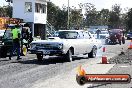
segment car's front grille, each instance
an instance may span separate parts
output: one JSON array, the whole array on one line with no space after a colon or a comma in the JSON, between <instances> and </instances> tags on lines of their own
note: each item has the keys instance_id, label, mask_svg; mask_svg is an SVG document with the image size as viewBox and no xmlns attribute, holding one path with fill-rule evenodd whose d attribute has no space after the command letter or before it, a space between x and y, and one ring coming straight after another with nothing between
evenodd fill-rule
<instances>
[{"instance_id":1,"label":"car's front grille","mask_svg":"<svg viewBox=\"0 0 132 88\"><path fill-rule=\"evenodd\" d=\"M38 44L37 43L36 48L41 49L45 49L48 50L46 49L51 50L60 50L56 45L50 44Z\"/></svg>"}]
</instances>

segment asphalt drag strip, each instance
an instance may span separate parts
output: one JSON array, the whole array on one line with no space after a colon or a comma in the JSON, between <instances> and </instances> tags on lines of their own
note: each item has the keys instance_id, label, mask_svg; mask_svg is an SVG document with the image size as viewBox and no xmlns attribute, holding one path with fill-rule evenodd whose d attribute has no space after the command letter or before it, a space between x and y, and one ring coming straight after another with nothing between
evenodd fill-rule
<instances>
[{"instance_id":1,"label":"asphalt drag strip","mask_svg":"<svg viewBox=\"0 0 132 88\"><path fill-rule=\"evenodd\" d=\"M124 51L124 53L127 49L129 44L129 41L126 42L128 43L121 45L105 45L98 51L97 58L90 58L84 63L79 65L82 65L82 68L84 68L87 74L104 74L108 73L108 71L114 67L116 63L111 63L109 62L111 64L101 64L102 50L103 47L106 47L106 51L105 55L106 53L108 60L109 61L113 59L113 57L117 57L117 55L118 55L122 52L120 51ZM92 84L86 84L83 86L78 85L76 81L77 67L75 68L72 70L58 75L52 78L45 80L42 79L35 82L30 88L45 88L43 87L50 88L95 88L91 86L95 86ZM107 88L106 86L105 88Z\"/></svg>"},{"instance_id":2,"label":"asphalt drag strip","mask_svg":"<svg viewBox=\"0 0 132 88\"><path fill-rule=\"evenodd\" d=\"M95 73L102 74L100 73L104 74L108 73L109 70L115 66L115 63L107 64L99 64L101 63L102 51L102 47L98 52L97 57L95 58L88 58L88 55L80 55L76 57L75 56L75 60L71 62L67 62L63 61L61 57L49 58L46 57L42 62L38 62L35 55L29 54L26 56L22 57L23 59L19 61L16 60L16 57L15 57L11 60L10 60L7 58L0 58L0 88L86 88L90 86L92 86L92 84L87 84L83 86L78 85L76 81L77 68L80 64L85 69L88 74L93 74ZM112 57L117 55L120 54L121 50L126 51L129 43L129 41L126 41L126 44L118 45L120 44L114 45L104 45L106 48L106 52L105 54L107 55L108 59L111 59Z\"/></svg>"}]
</instances>

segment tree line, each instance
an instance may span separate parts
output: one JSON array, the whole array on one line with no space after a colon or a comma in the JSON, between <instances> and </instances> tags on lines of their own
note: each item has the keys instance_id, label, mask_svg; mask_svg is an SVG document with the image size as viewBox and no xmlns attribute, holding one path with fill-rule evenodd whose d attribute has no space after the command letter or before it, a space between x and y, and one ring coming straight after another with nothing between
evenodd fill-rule
<instances>
[{"instance_id":1,"label":"tree line","mask_svg":"<svg viewBox=\"0 0 132 88\"><path fill-rule=\"evenodd\" d=\"M106 9L102 9L101 11L97 11L94 5L90 3L86 3L84 4L80 3L79 6L81 8L77 9L76 7L69 7L70 12L69 13L69 27L72 28L87 27L92 26L96 26L100 25L101 26L106 25L110 28L122 28L127 30L128 31L132 31L132 8L128 9L128 11L124 13L122 13L122 7L121 9L120 5L116 4L112 6L112 10ZM54 26L56 30L63 29L67 29L68 15L68 7L64 5L62 6L64 7L60 8L53 3L52 2L48 2L47 5L47 18L48 22ZM6 6L4 6L0 7L0 17L12 17L12 6L8 5ZM85 13L83 14L82 15L82 10L85 9Z\"/></svg>"}]
</instances>

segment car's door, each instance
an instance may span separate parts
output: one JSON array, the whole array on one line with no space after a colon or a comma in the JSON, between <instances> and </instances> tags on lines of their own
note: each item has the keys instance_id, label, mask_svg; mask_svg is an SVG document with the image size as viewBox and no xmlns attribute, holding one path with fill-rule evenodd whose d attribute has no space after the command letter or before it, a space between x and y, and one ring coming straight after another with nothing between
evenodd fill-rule
<instances>
[{"instance_id":1,"label":"car's door","mask_svg":"<svg viewBox=\"0 0 132 88\"><path fill-rule=\"evenodd\" d=\"M84 40L83 41L84 37L84 36L81 30L80 32L79 30L77 38L74 42L76 43L75 49L74 53L75 51L75 54L82 54L84 51L84 47L83 49L84 44L83 46L84 42L83 44Z\"/></svg>"},{"instance_id":2,"label":"car's door","mask_svg":"<svg viewBox=\"0 0 132 88\"><path fill-rule=\"evenodd\" d=\"M83 32L84 34L84 49L85 51L83 52L87 53L91 52L93 45L93 40L91 36L90 36L88 32Z\"/></svg>"}]
</instances>

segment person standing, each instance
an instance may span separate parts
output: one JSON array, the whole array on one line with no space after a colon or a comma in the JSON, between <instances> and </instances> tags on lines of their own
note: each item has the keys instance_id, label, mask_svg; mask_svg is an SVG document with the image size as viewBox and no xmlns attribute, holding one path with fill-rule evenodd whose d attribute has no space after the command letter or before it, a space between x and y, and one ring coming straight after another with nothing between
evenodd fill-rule
<instances>
[{"instance_id":1,"label":"person standing","mask_svg":"<svg viewBox=\"0 0 132 88\"><path fill-rule=\"evenodd\" d=\"M123 36L125 36L125 29L122 30Z\"/></svg>"},{"instance_id":2,"label":"person standing","mask_svg":"<svg viewBox=\"0 0 132 88\"><path fill-rule=\"evenodd\" d=\"M21 59L20 56L20 32L19 25L15 25L15 28L12 29L12 33L13 45L12 51L11 51L9 59L11 60L12 55L13 57L13 53L16 49L17 53L17 60Z\"/></svg>"},{"instance_id":3,"label":"person standing","mask_svg":"<svg viewBox=\"0 0 132 88\"><path fill-rule=\"evenodd\" d=\"M99 35L101 32L99 29L96 31L97 35L97 39L99 39Z\"/></svg>"}]
</instances>

